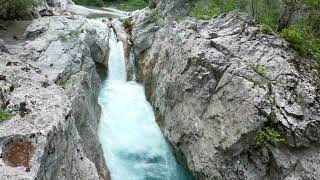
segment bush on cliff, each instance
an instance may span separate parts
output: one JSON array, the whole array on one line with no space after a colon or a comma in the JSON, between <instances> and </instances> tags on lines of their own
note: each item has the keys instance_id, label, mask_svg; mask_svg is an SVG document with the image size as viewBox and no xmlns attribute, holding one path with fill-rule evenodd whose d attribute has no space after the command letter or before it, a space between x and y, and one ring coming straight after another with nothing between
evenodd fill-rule
<instances>
[{"instance_id":1,"label":"bush on cliff","mask_svg":"<svg viewBox=\"0 0 320 180\"><path fill-rule=\"evenodd\" d=\"M81 5L94 6L101 7L105 5L108 6L113 6L117 8L118 9L130 11L144 8L145 7L148 5L148 0L74 0L75 3Z\"/></svg>"},{"instance_id":2,"label":"bush on cliff","mask_svg":"<svg viewBox=\"0 0 320 180\"><path fill-rule=\"evenodd\" d=\"M101 0L74 0L75 3L80 5L95 6L100 7L104 6L104 2Z\"/></svg>"},{"instance_id":3,"label":"bush on cliff","mask_svg":"<svg viewBox=\"0 0 320 180\"><path fill-rule=\"evenodd\" d=\"M320 60L320 39L315 37L311 32L312 31L311 29L313 28L306 26L294 26L292 27L283 29L281 32L281 36L285 38L287 41L291 43L293 47L299 55L304 56L302 57L316 58Z\"/></svg>"},{"instance_id":4,"label":"bush on cliff","mask_svg":"<svg viewBox=\"0 0 320 180\"><path fill-rule=\"evenodd\" d=\"M110 1L114 3L110 5L114 5L116 8L121 9L127 11L133 11L138 9L142 9L148 6L148 2L150 1L146 0L120 0L116 1ZM107 2L108 2L109 1L104 1ZM107 4L109 3L105 3Z\"/></svg>"},{"instance_id":5,"label":"bush on cliff","mask_svg":"<svg viewBox=\"0 0 320 180\"><path fill-rule=\"evenodd\" d=\"M221 0L198 0L194 5L194 7L191 12L191 15L199 19L209 19L216 15L217 15L231 11L235 9L237 5L237 0L227 0L229 1Z\"/></svg>"},{"instance_id":6,"label":"bush on cliff","mask_svg":"<svg viewBox=\"0 0 320 180\"><path fill-rule=\"evenodd\" d=\"M190 15L199 19L210 19L214 16L234 10L246 12L259 22L265 27L263 32L269 33L270 31L277 32L289 42L290 42L299 55L310 58L320 59L320 0L282 0L281 2L278 0L199 0L193 2L193 7L191 10Z\"/></svg>"},{"instance_id":7,"label":"bush on cliff","mask_svg":"<svg viewBox=\"0 0 320 180\"><path fill-rule=\"evenodd\" d=\"M0 123L3 121L8 120L13 116L8 112L1 109L0 110Z\"/></svg>"},{"instance_id":8,"label":"bush on cliff","mask_svg":"<svg viewBox=\"0 0 320 180\"><path fill-rule=\"evenodd\" d=\"M0 19L9 20L17 19L22 20L20 19L25 20L32 19L33 17L33 13L35 9L38 4L38 1L36 0L9 0L11 1L5 0L0 0Z\"/></svg>"}]
</instances>

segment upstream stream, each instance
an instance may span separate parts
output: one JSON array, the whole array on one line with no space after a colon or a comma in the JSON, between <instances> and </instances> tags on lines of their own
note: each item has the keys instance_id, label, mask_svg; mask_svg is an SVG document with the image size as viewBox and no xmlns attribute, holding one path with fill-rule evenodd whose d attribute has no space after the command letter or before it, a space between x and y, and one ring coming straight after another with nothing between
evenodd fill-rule
<instances>
[{"instance_id":1,"label":"upstream stream","mask_svg":"<svg viewBox=\"0 0 320 180\"><path fill-rule=\"evenodd\" d=\"M99 102L102 107L102 116L99 128L99 135L102 145L107 165L111 173L112 180L187 180L192 178L188 174L176 161L171 148L164 137L156 122L152 107L146 99L143 86L133 81L127 81L126 68L124 56L123 42L117 40L116 34L112 33L109 43L110 49L108 78L103 82L103 86L99 98Z\"/></svg>"}]
</instances>

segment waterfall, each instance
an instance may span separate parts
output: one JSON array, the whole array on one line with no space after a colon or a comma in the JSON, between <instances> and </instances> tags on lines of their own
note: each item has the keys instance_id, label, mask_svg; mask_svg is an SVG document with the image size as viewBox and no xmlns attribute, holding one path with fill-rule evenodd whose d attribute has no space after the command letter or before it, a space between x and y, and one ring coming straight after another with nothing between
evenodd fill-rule
<instances>
[{"instance_id":1,"label":"waterfall","mask_svg":"<svg viewBox=\"0 0 320 180\"><path fill-rule=\"evenodd\" d=\"M103 82L103 86L99 98L99 102L102 107L102 115L99 127L99 136L104 152L105 159L113 180L186 180L191 179L180 165L178 165L171 149L169 145L163 136L161 131L155 121L155 117L151 106L146 99L143 86L140 85L133 81L127 81L126 68L124 57L123 43L117 40L117 36L113 33L109 41L110 50L109 65L109 72L107 80Z\"/></svg>"}]
</instances>

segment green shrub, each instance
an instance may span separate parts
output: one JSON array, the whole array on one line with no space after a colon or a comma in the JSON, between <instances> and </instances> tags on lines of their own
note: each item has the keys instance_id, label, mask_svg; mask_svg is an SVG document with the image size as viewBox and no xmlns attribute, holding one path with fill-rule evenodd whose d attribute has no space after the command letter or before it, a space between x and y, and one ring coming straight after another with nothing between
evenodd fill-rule
<instances>
[{"instance_id":1,"label":"green shrub","mask_svg":"<svg viewBox=\"0 0 320 180\"><path fill-rule=\"evenodd\" d=\"M9 120L12 116L10 113L1 109L0 110L0 122L7 120Z\"/></svg>"},{"instance_id":2,"label":"green shrub","mask_svg":"<svg viewBox=\"0 0 320 180\"><path fill-rule=\"evenodd\" d=\"M145 7L148 5L148 0L74 0L75 3L80 5L93 6L101 7L105 5L108 6L113 6L118 9L127 11L131 11L144 8Z\"/></svg>"},{"instance_id":3,"label":"green shrub","mask_svg":"<svg viewBox=\"0 0 320 180\"><path fill-rule=\"evenodd\" d=\"M256 137L256 142L258 145L262 145L268 143L284 143L285 141L285 140L282 136L275 128L271 127L266 127L259 131Z\"/></svg>"},{"instance_id":4,"label":"green shrub","mask_svg":"<svg viewBox=\"0 0 320 180\"><path fill-rule=\"evenodd\" d=\"M32 14L31 12L35 10L36 6L38 5L38 1L36 0L12 0L8 1L0 0L0 7L2 10L0 14L0 18L9 20L12 19L33 19Z\"/></svg>"},{"instance_id":5,"label":"green shrub","mask_svg":"<svg viewBox=\"0 0 320 180\"><path fill-rule=\"evenodd\" d=\"M131 35L133 28L134 24L133 19L134 18L130 17L124 20L126 21L123 22L123 26L126 31L129 35Z\"/></svg>"},{"instance_id":6,"label":"green shrub","mask_svg":"<svg viewBox=\"0 0 320 180\"><path fill-rule=\"evenodd\" d=\"M298 27L294 27L283 29L281 33L280 33L282 37L286 39L289 43L290 42L293 47L297 52L300 55L304 57L320 57L320 39L317 38L312 36L311 29L310 27L304 26L301 27L297 26Z\"/></svg>"},{"instance_id":7,"label":"green shrub","mask_svg":"<svg viewBox=\"0 0 320 180\"><path fill-rule=\"evenodd\" d=\"M81 5L91 6L95 6L100 7L104 6L104 4L103 0L74 0L74 3Z\"/></svg>"},{"instance_id":8,"label":"green shrub","mask_svg":"<svg viewBox=\"0 0 320 180\"><path fill-rule=\"evenodd\" d=\"M128 0L126 4L126 9L128 10L132 10L141 9L147 6L148 5L148 1L144 0Z\"/></svg>"},{"instance_id":9,"label":"green shrub","mask_svg":"<svg viewBox=\"0 0 320 180\"><path fill-rule=\"evenodd\" d=\"M275 34L275 33L272 28L273 27L271 27L268 25L263 24L261 25L260 26L260 31L265 34Z\"/></svg>"},{"instance_id":10,"label":"green shrub","mask_svg":"<svg viewBox=\"0 0 320 180\"><path fill-rule=\"evenodd\" d=\"M282 18L288 18L281 15L282 10L278 0L198 0L193 3L193 7L191 10L190 15L199 19L209 19L214 16L234 10L247 12L261 24L260 29L262 33L269 34L279 33L285 39L292 44L293 48L297 51L300 56L311 58L320 59L320 0L306 0L302 1L306 7L308 7L310 13L307 17L303 17L300 21L296 21L292 22L292 17L289 18L289 22L287 22ZM296 5L293 7L297 8L302 4L292 4L292 0L288 0L282 3L287 3L288 6L282 8L288 8L287 11L292 11L290 4L291 5ZM292 12L291 17L295 12ZM260 73L261 76L265 75ZM284 25L283 22L286 22Z\"/></svg>"},{"instance_id":11,"label":"green shrub","mask_svg":"<svg viewBox=\"0 0 320 180\"><path fill-rule=\"evenodd\" d=\"M108 6L113 6L119 9L127 11L131 11L139 9L142 9L148 6L148 0L110 0L104 0L105 4Z\"/></svg>"},{"instance_id":12,"label":"green shrub","mask_svg":"<svg viewBox=\"0 0 320 180\"><path fill-rule=\"evenodd\" d=\"M161 17L161 15L159 11L157 10L159 9L152 9L151 12L150 17L150 21L156 23L158 23Z\"/></svg>"},{"instance_id":13,"label":"green shrub","mask_svg":"<svg viewBox=\"0 0 320 180\"><path fill-rule=\"evenodd\" d=\"M210 19L214 16L219 15L219 14L229 12L237 8L237 0L227 0L229 1L221 0L200 0L195 2L194 1L193 7L190 13L190 15L198 19Z\"/></svg>"}]
</instances>

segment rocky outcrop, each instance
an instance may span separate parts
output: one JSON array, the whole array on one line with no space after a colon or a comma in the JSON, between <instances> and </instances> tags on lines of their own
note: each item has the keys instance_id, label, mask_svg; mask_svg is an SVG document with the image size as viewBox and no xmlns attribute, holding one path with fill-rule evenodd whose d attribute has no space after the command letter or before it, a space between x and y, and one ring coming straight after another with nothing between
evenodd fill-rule
<instances>
[{"instance_id":1,"label":"rocky outcrop","mask_svg":"<svg viewBox=\"0 0 320 180\"><path fill-rule=\"evenodd\" d=\"M180 161L199 179L320 179L319 162L320 113L319 90L315 81L299 73L292 62L296 57L285 41L275 35L262 33L258 25L249 17L244 14L234 13L221 15L209 21L197 21L193 19L166 20L162 13L163 8L167 12L173 11L166 6L162 8L166 1L155 2L156 9L147 9L134 14L134 25L132 35L134 52L137 60L138 78L144 83L147 94L157 114L157 121L161 125L165 135L172 144ZM159 15L155 16L155 11L160 11Z\"/></svg>"},{"instance_id":2,"label":"rocky outcrop","mask_svg":"<svg viewBox=\"0 0 320 180\"><path fill-rule=\"evenodd\" d=\"M55 16L35 20L27 29L24 36L26 40L23 44L6 46L10 54L0 51L0 85L0 108L10 113L12 117L0 123L0 149L1 153L0 164L0 179L55 179L59 180L66 179L90 179L94 180L101 179L110 179L103 155L101 145L98 139L97 130L100 117L100 109L97 100L100 89L100 79L95 68L94 60L98 63L102 63L107 55L109 29L106 23L74 16L64 17Z\"/></svg>"}]
</instances>

